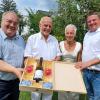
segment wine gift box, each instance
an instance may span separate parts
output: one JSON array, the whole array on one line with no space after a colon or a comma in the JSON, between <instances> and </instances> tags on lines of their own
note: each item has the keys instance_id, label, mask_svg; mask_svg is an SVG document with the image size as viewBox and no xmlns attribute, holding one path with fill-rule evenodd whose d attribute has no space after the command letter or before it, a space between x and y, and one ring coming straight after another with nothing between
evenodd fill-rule
<instances>
[{"instance_id":1,"label":"wine gift box","mask_svg":"<svg viewBox=\"0 0 100 100\"><path fill-rule=\"evenodd\" d=\"M22 78L20 82L20 87L19 87L21 91L34 91L43 92L41 93L45 92L47 93L55 91L68 91L80 93L86 93L86 90L85 85L83 80L81 71L80 70L75 68L74 65L74 63L69 63L58 61L43 61L43 75L42 82L41 80L38 84L34 79L34 75L36 68L37 65L39 61L38 59L30 58L28 58L25 63L25 66L24 71L22 75Z\"/></svg>"}]
</instances>

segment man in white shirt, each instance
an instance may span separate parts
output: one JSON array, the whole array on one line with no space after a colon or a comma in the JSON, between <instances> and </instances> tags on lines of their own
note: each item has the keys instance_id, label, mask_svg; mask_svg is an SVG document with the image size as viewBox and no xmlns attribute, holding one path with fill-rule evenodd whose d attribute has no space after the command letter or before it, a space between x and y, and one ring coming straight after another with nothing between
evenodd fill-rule
<instances>
[{"instance_id":1,"label":"man in white shirt","mask_svg":"<svg viewBox=\"0 0 100 100\"><path fill-rule=\"evenodd\" d=\"M100 100L100 14L96 12L94 12L90 13L87 17L87 23L89 30L86 34L84 38L83 45L82 58L82 62L78 62L76 65L76 68L81 68L79 69L83 70L83 75L86 86L87 92L89 99L90 100Z\"/></svg>"},{"instance_id":2,"label":"man in white shirt","mask_svg":"<svg viewBox=\"0 0 100 100\"><path fill-rule=\"evenodd\" d=\"M42 17L39 24L40 32L36 34L32 35L29 37L27 42L24 56L27 57L33 57L38 58L43 57L44 60L60 60L60 56L61 54L59 48L58 42L56 38L54 36L50 35L52 28L52 19L50 17L46 16L44 17ZM32 100L40 100L41 96L41 94L36 92L33 92L32 95ZM42 95L42 100L51 100L52 98L52 94L48 94L46 93Z\"/></svg>"}]
</instances>

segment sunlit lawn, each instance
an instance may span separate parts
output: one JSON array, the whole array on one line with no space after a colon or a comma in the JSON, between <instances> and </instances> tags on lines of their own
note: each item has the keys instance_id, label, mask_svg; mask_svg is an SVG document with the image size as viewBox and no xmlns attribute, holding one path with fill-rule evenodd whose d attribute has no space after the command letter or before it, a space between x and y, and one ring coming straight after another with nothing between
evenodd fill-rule
<instances>
[{"instance_id":1,"label":"sunlit lawn","mask_svg":"<svg viewBox=\"0 0 100 100\"><path fill-rule=\"evenodd\" d=\"M30 92L22 92L21 91L19 100L31 100L31 96ZM57 92L54 92L53 97L53 99L51 100L57 100L57 96L58 96ZM87 100L85 95L80 95L80 100Z\"/></svg>"}]
</instances>

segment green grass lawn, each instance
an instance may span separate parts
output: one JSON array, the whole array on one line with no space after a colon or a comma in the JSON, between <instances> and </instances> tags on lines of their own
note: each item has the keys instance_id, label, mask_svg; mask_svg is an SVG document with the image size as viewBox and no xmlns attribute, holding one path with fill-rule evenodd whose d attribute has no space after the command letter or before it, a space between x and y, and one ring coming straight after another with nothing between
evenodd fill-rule
<instances>
[{"instance_id":1,"label":"green grass lawn","mask_svg":"<svg viewBox=\"0 0 100 100\"><path fill-rule=\"evenodd\" d=\"M29 92L20 92L20 96L19 100L31 100L31 93ZM52 100L57 100L58 94L57 92L54 92ZM87 99L86 95L82 95L81 93L80 98L80 100L87 100Z\"/></svg>"}]
</instances>

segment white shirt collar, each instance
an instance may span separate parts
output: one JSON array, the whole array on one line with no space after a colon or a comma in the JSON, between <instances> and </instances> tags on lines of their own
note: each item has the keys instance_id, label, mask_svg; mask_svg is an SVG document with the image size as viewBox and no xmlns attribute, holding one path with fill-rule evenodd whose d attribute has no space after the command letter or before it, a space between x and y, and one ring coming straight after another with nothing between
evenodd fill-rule
<instances>
[{"instance_id":1,"label":"white shirt collar","mask_svg":"<svg viewBox=\"0 0 100 100\"><path fill-rule=\"evenodd\" d=\"M96 31L92 32L90 30L87 32L91 33L98 32L100 31L100 27L98 27Z\"/></svg>"},{"instance_id":2,"label":"white shirt collar","mask_svg":"<svg viewBox=\"0 0 100 100\"><path fill-rule=\"evenodd\" d=\"M41 32L39 32L39 37L40 39L44 39L44 38ZM47 41L47 42L52 39L51 36L52 35L49 35Z\"/></svg>"}]
</instances>

